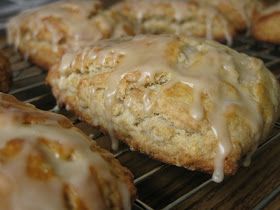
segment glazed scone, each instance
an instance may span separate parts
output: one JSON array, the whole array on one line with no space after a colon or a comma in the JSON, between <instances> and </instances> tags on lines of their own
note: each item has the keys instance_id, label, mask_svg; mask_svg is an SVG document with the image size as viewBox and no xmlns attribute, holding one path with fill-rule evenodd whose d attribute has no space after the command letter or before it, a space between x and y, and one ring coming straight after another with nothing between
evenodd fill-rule
<instances>
[{"instance_id":1,"label":"glazed scone","mask_svg":"<svg viewBox=\"0 0 280 210\"><path fill-rule=\"evenodd\" d=\"M141 34L178 34L186 36L205 37L209 39L221 40L227 40L230 44L232 38L237 32L235 28L227 18L214 7L208 4L203 4L199 2L192 1L172 0L126 0L117 4L111 8L112 11L121 15L134 22L137 32Z\"/></svg>"},{"instance_id":2,"label":"glazed scone","mask_svg":"<svg viewBox=\"0 0 280 210\"><path fill-rule=\"evenodd\" d=\"M191 169L213 173L213 179L218 182L222 180L224 174L234 174L245 156L252 153L265 138L279 114L279 85L276 79L265 67L261 60L237 52L216 42L170 35L144 35L131 38L101 41L92 46L73 54L66 54L59 65L49 72L47 79L59 104L64 104L87 122L108 132L113 139L114 147L116 143L114 138L119 138L133 148L162 161Z\"/></svg>"},{"instance_id":3,"label":"glazed scone","mask_svg":"<svg viewBox=\"0 0 280 210\"><path fill-rule=\"evenodd\" d=\"M125 168L108 152L98 147L95 143L79 130L73 126L71 122L64 116L39 110L32 105L23 103L18 101L12 96L0 93L0 209L11 210L15 209L28 210L86 210L131 209L131 203L135 197L135 190L131 173Z\"/></svg>"},{"instance_id":4,"label":"glazed scone","mask_svg":"<svg viewBox=\"0 0 280 210\"><path fill-rule=\"evenodd\" d=\"M8 92L11 86L12 82L12 73L10 67L10 63L8 59L8 58L5 57L1 51L0 52L0 92Z\"/></svg>"},{"instance_id":5,"label":"glazed scone","mask_svg":"<svg viewBox=\"0 0 280 210\"><path fill-rule=\"evenodd\" d=\"M109 11L102 11L100 1L84 0L80 1L76 0L67 0L54 3L35 9L25 12L11 19L7 25L8 37L8 42L14 45L23 54L36 64L48 70L53 65L60 60L62 55L67 51L72 51L101 39L108 38L126 36L135 34L133 25L126 19Z\"/></svg>"},{"instance_id":6,"label":"glazed scone","mask_svg":"<svg viewBox=\"0 0 280 210\"><path fill-rule=\"evenodd\" d=\"M252 27L251 32L254 38L261 41L269 42L277 44L280 44L280 26L279 28L280 20L280 2L278 1L272 0L274 1L262 1L259 5L254 12L252 20Z\"/></svg>"},{"instance_id":7,"label":"glazed scone","mask_svg":"<svg viewBox=\"0 0 280 210\"><path fill-rule=\"evenodd\" d=\"M48 70L51 66L59 60L66 50L76 48L89 42L102 38L103 34L96 28L94 24L91 24L91 19L99 12L101 5L99 1L95 0L84 0L80 1L76 0L67 0L63 1L60 1L45 5L35 9L28 10L12 18L7 25L8 43L13 45L26 57L36 64Z\"/></svg>"}]
</instances>

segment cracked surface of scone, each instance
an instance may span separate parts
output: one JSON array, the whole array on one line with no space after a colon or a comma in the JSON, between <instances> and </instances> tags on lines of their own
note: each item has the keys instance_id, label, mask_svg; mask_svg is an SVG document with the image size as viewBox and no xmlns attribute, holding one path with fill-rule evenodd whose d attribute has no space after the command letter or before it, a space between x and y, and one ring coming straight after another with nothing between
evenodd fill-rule
<instances>
[{"instance_id":1,"label":"cracked surface of scone","mask_svg":"<svg viewBox=\"0 0 280 210\"><path fill-rule=\"evenodd\" d=\"M259 144L263 141L279 114L279 85L277 80L265 67L261 60L237 52L216 42L170 35L143 35L131 38L101 41L92 46L73 54L66 54L59 65L49 72L47 79L55 96L60 104L65 104L80 117L91 124L105 130L113 137L118 137L133 148L165 162L188 168L210 172L214 172L213 177L215 181L222 181L223 173L234 174L243 158L254 151Z\"/></svg>"},{"instance_id":2,"label":"cracked surface of scone","mask_svg":"<svg viewBox=\"0 0 280 210\"><path fill-rule=\"evenodd\" d=\"M130 209L131 203L135 197L136 192L133 184L132 175L126 168L122 167L118 161L108 152L98 147L95 143L79 130L73 126L71 122L64 116L39 110L33 106L16 100L13 96L0 93L0 209L7 210L11 209L32 210L44 209L63 210L85 210Z\"/></svg>"},{"instance_id":3,"label":"cracked surface of scone","mask_svg":"<svg viewBox=\"0 0 280 210\"><path fill-rule=\"evenodd\" d=\"M76 0L67 0L63 1L60 1L29 10L25 11L9 20L7 26L8 38L8 42L13 45L26 57L36 64L48 70L51 66L59 60L66 50L76 48L103 37L103 35L94 24L92 24L91 19L101 10L101 5L99 1L95 0L84 0L80 1Z\"/></svg>"},{"instance_id":4,"label":"cracked surface of scone","mask_svg":"<svg viewBox=\"0 0 280 210\"><path fill-rule=\"evenodd\" d=\"M278 1L273 0L271 1L263 1L259 2L258 6L254 11L252 19L252 25L251 32L254 38L258 40L277 44L280 44L280 26L279 28L280 20L280 2Z\"/></svg>"},{"instance_id":5,"label":"cracked surface of scone","mask_svg":"<svg viewBox=\"0 0 280 210\"><path fill-rule=\"evenodd\" d=\"M12 82L12 73L10 67L10 63L7 57L6 58L0 50L0 91L3 92L8 92L11 86Z\"/></svg>"},{"instance_id":6,"label":"cracked surface of scone","mask_svg":"<svg viewBox=\"0 0 280 210\"><path fill-rule=\"evenodd\" d=\"M111 9L112 11L121 15L134 22L137 32L147 34L165 34L163 33L178 34L188 36L201 37L205 37L209 39L224 40L231 42L232 37L238 32L228 19L214 7L209 4L193 1L169 0L127 0L114 5Z\"/></svg>"}]
</instances>

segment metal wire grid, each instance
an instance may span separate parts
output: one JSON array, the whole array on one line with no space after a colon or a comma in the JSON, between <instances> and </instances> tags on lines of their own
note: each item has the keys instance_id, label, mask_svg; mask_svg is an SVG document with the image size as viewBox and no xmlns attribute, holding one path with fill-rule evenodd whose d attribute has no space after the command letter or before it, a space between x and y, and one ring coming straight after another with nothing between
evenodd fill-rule
<instances>
[{"instance_id":1,"label":"metal wire grid","mask_svg":"<svg viewBox=\"0 0 280 210\"><path fill-rule=\"evenodd\" d=\"M51 93L49 88L45 85L44 80L46 75L45 71L27 62L17 53L12 48L5 44L3 44L0 48L10 59L14 76L14 84L10 93L14 95L20 100L31 103L42 109L61 113L68 117L75 125L83 130L93 139L99 144L107 149L110 149L110 143L104 135L81 122L80 120L66 110L62 109L59 110L55 107L56 103ZM237 50L260 58L265 62L266 66L274 72L279 80L280 78L280 67L279 46L257 42L245 36L236 38L233 47ZM140 169L134 170L135 177L134 182L136 186L142 183L158 172L164 173L164 171L174 170L174 166L169 165L152 160L142 154L141 158L147 159L148 162L152 162L148 168ZM199 178L200 182L186 192L178 196L177 198L167 202L162 207L162 204L159 208L164 210L176 208L181 203L211 183L211 177L208 175L204 175ZM266 147L276 140L280 138L280 122L276 122L275 127L277 130L266 142L258 148L256 155ZM280 187L278 187L260 202L254 209L261 209L280 192ZM115 157L119 159L123 163L122 159L125 155L134 153L136 152L130 150L127 146L122 144L119 150L115 152L113 152ZM138 198L133 205L133 209L140 210L152 210L153 208ZM202 173L196 172L187 172L192 176L201 176ZM142 173L137 172L142 170Z\"/></svg>"}]
</instances>

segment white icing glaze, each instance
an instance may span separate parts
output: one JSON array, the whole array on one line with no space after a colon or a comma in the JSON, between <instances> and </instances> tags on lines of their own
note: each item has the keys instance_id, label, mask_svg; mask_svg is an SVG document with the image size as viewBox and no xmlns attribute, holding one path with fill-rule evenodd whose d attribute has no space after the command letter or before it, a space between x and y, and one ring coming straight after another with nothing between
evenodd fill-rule
<instances>
[{"instance_id":1,"label":"white icing glaze","mask_svg":"<svg viewBox=\"0 0 280 210\"><path fill-rule=\"evenodd\" d=\"M175 62L170 62L166 54L170 45L174 42L180 41L180 38L173 36L150 36L138 36L116 41L105 40L100 42L93 48L85 50L88 59L97 60L101 65L105 65L107 57L110 55L115 66L108 80L104 95L105 95L104 110L107 117L107 122L110 134L114 139L114 128L112 108L117 97L119 82L129 73L135 71L140 72L141 76L135 83L139 85L144 84L147 78L152 79L157 72L165 72L171 76L170 80L164 88L168 88L179 82L193 88L193 103L190 109L190 115L196 120L202 120L206 118L209 122L213 132L219 142L214 160L214 166L213 180L220 183L223 179L224 169L224 163L225 159L232 150L232 140L230 136L226 115L229 111L231 107L238 107L251 128L251 131L256 145L261 133L262 117L257 103L252 97L248 90L241 85L239 81L242 80L250 83L258 80L258 78L247 63L252 61L246 55L235 52L213 42L203 42L195 39L187 41L187 46L185 46L180 55L184 58ZM208 95L214 106L212 110L208 111L208 116L205 115L205 111L201 100L202 94ZM144 112L152 111L153 105L149 97L149 90L144 91L143 102ZM223 83L229 84L235 89L232 93L222 87ZM132 104L130 98L125 102L125 106L130 107ZM62 63L61 65L68 69L72 64L68 62L66 64ZM119 63L116 61L121 57ZM74 59L71 63L76 63Z\"/></svg>"},{"instance_id":2,"label":"white icing glaze","mask_svg":"<svg viewBox=\"0 0 280 210\"><path fill-rule=\"evenodd\" d=\"M4 147L10 140L19 139L24 142L21 151L12 158L6 163L0 162L0 209L11 210L39 210L37 209L48 210L52 209L61 210L66 210L63 193L63 187L67 184L73 187L78 197L82 199L88 210L101 209L106 209L100 190L94 179L90 176L90 167L93 166L98 172L99 176L103 177L107 182L113 182L117 183L118 189L122 196L124 209L130 209L130 198L127 186L111 174L109 164L97 153L90 150L90 140L75 128L63 128L56 122L64 118L58 115L44 112L25 107L19 104L13 105L3 99L0 93L0 104L5 106L9 104L10 108L4 108L4 112L0 109L0 149ZM52 178L45 180L40 180L29 176L27 172L27 159L30 154L38 154L42 155L50 165L54 174ZM59 159L59 155L49 151L47 148L39 144L38 138L44 138L51 142L55 142L61 144L64 149L74 149L70 160ZM29 114L36 115L44 115L47 119L39 124L24 124L20 121L15 121L15 117L19 119Z\"/></svg>"}]
</instances>

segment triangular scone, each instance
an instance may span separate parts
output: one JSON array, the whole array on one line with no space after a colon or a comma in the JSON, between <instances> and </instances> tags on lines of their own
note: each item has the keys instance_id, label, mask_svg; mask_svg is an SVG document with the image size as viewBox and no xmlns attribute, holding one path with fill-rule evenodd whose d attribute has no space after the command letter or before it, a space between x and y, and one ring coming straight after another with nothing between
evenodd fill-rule
<instances>
[{"instance_id":1,"label":"triangular scone","mask_svg":"<svg viewBox=\"0 0 280 210\"><path fill-rule=\"evenodd\" d=\"M204 37L221 41L227 40L229 44L237 31L235 27L226 16L219 11L219 9L201 0L194 1L166 0L126 0L115 5L110 8L111 11L121 15L134 22L136 32L139 34L177 34L187 36L200 37Z\"/></svg>"},{"instance_id":2,"label":"triangular scone","mask_svg":"<svg viewBox=\"0 0 280 210\"><path fill-rule=\"evenodd\" d=\"M121 139L133 148L162 161L191 169L195 169L214 173L215 181L221 181L224 172L229 175L235 173L242 158L253 152L264 139L278 116L279 104L279 86L277 80L265 67L261 60L237 52L216 42L168 35L144 35L131 38L101 41L74 54L66 54L59 65L50 71L47 79L59 103L64 104L84 120L107 131L113 137Z\"/></svg>"},{"instance_id":3,"label":"triangular scone","mask_svg":"<svg viewBox=\"0 0 280 210\"><path fill-rule=\"evenodd\" d=\"M73 209L80 210L85 209L89 210L130 209L131 203L135 197L135 190L131 173L125 168L108 152L100 148L84 134L72 125L68 119L61 115L42 111L35 108L34 106L17 101L13 96L2 94L0 92L0 209L6 210L10 209L33 210L43 209L62 210L68 210Z\"/></svg>"},{"instance_id":4,"label":"triangular scone","mask_svg":"<svg viewBox=\"0 0 280 210\"><path fill-rule=\"evenodd\" d=\"M8 42L16 47L25 57L30 59L31 61L47 70L54 64L60 60L62 55L67 51L76 49L80 47L85 46L98 40L105 38L117 37L125 35L133 35L133 26L125 19L109 12L103 12L100 1L96 0L61 0L41 7L25 11L9 20L7 26Z\"/></svg>"}]
</instances>

